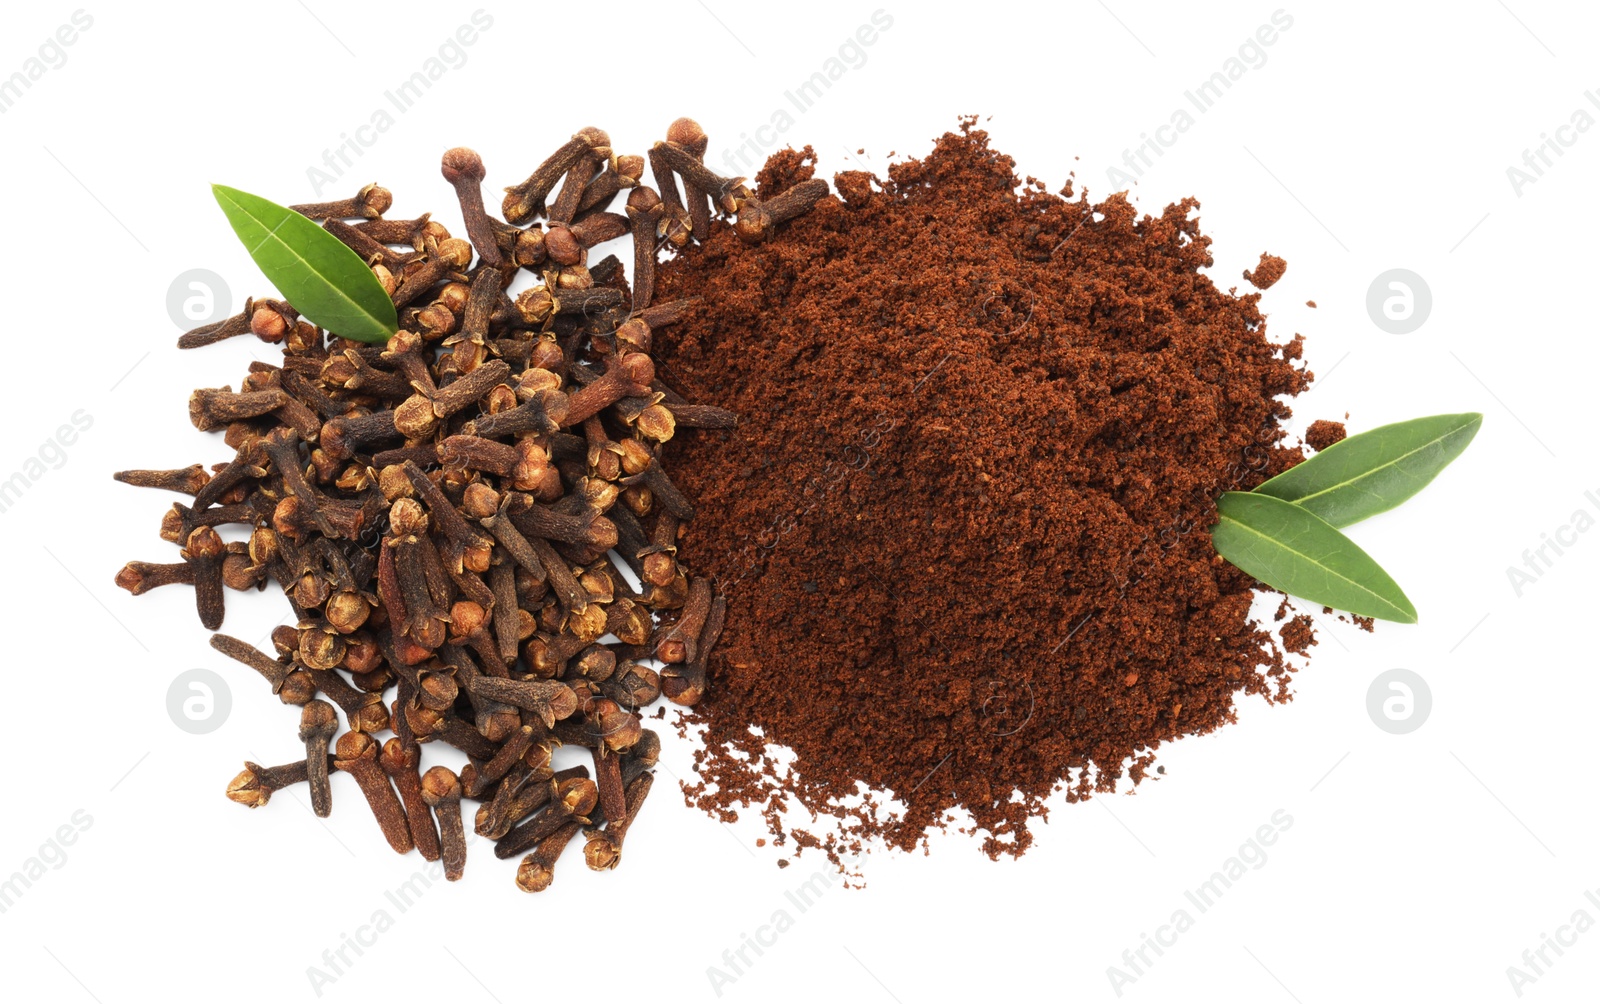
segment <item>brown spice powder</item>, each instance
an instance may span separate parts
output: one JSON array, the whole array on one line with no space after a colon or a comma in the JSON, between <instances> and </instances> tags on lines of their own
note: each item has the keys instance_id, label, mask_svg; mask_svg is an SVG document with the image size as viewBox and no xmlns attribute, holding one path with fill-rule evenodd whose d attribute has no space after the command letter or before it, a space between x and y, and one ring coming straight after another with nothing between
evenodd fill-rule
<instances>
[{"instance_id":1,"label":"brown spice powder","mask_svg":"<svg viewBox=\"0 0 1600 1004\"><path fill-rule=\"evenodd\" d=\"M887 180L852 171L835 177L837 192L758 247L743 247L726 225L659 271L660 297L702 296L699 311L660 335L661 378L691 398L736 410L738 429L671 442L672 466L700 509L684 537L728 594L728 615L707 698L689 719L707 730L699 784L684 787L692 802L727 819L742 805L760 806L778 838L840 854L874 838L910 850L966 810L991 856L1022 853L1032 841L1027 825L1061 789L1072 802L1146 777L1158 744L1233 722L1239 694L1288 701L1288 670L1273 636L1250 620L1253 581L1215 556L1207 532L1221 491L1249 488L1302 458L1280 443L1288 396L1307 387L1299 335L1281 346L1268 341L1258 295L1219 290L1200 270L1212 262L1190 198L1142 220L1120 194L1095 205L1030 179L1024 187L969 118L926 158L892 165ZM810 148L776 154L757 178L764 199L813 173ZM794 807L837 820L829 837L786 828L780 812ZM781 770L766 745L789 747L796 759ZM1291 632L1290 648L1311 643L1302 623Z\"/></svg>"},{"instance_id":2,"label":"brown spice powder","mask_svg":"<svg viewBox=\"0 0 1600 1004\"><path fill-rule=\"evenodd\" d=\"M1300 614L1293 617L1281 628L1279 633L1284 647L1287 651L1298 654L1304 654L1315 643L1312 618L1308 615Z\"/></svg>"},{"instance_id":3,"label":"brown spice powder","mask_svg":"<svg viewBox=\"0 0 1600 1004\"><path fill-rule=\"evenodd\" d=\"M1253 271L1247 269L1243 274L1243 278L1259 289L1264 290L1268 289L1280 279L1287 269L1287 264L1285 260L1279 257L1263 252L1257 266Z\"/></svg>"},{"instance_id":4,"label":"brown spice powder","mask_svg":"<svg viewBox=\"0 0 1600 1004\"><path fill-rule=\"evenodd\" d=\"M1316 420L1311 423L1307 430L1304 438L1307 444L1317 451L1325 450L1346 438L1347 434L1345 426L1340 422L1328 420Z\"/></svg>"}]
</instances>

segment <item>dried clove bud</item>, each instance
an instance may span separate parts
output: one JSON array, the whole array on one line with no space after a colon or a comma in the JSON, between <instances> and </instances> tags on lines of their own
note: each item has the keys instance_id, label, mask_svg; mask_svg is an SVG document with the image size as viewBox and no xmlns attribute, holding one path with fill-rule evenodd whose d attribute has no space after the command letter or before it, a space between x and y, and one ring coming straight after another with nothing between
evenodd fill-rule
<instances>
[{"instance_id":1,"label":"dried clove bud","mask_svg":"<svg viewBox=\"0 0 1600 1004\"><path fill-rule=\"evenodd\" d=\"M502 860L527 851L571 821L584 823L598 804L598 792L595 782L585 777L567 779L559 783L551 805L538 815L512 829L495 843L494 853Z\"/></svg>"},{"instance_id":2,"label":"dried clove bud","mask_svg":"<svg viewBox=\"0 0 1600 1004\"><path fill-rule=\"evenodd\" d=\"M203 627L213 631L220 628L224 617L222 564L226 551L225 546L219 535L211 527L198 527L190 533L186 546L180 553L192 571L198 613Z\"/></svg>"},{"instance_id":3,"label":"dried clove bud","mask_svg":"<svg viewBox=\"0 0 1600 1004\"><path fill-rule=\"evenodd\" d=\"M264 767L249 761L245 761L245 768L229 782L225 794L230 800L251 808L260 808L268 803L272 794L293 784L306 783L309 778L308 761L302 760L275 767ZM325 754L326 759L331 763L332 756ZM329 767L325 764L324 771Z\"/></svg>"},{"instance_id":4,"label":"dried clove bud","mask_svg":"<svg viewBox=\"0 0 1600 1004\"><path fill-rule=\"evenodd\" d=\"M466 853L464 830L461 812L461 784L455 774L444 766L436 766L429 769L422 779L422 796L427 805L433 809L439 828L442 859L447 880L456 881L462 877Z\"/></svg>"},{"instance_id":5,"label":"dried clove bud","mask_svg":"<svg viewBox=\"0 0 1600 1004\"><path fill-rule=\"evenodd\" d=\"M364 185L352 198L325 203L296 205L289 208L315 220L357 218L372 220L382 216L392 205L392 195L388 190L375 184Z\"/></svg>"},{"instance_id":6,"label":"dried clove bud","mask_svg":"<svg viewBox=\"0 0 1600 1004\"><path fill-rule=\"evenodd\" d=\"M328 745L337 729L337 718L333 706L319 699L308 702L302 710L299 738L306 746L306 763L308 767L308 780L313 810L316 815L326 817L331 813L331 792L328 773Z\"/></svg>"},{"instance_id":7,"label":"dried clove bud","mask_svg":"<svg viewBox=\"0 0 1600 1004\"><path fill-rule=\"evenodd\" d=\"M585 861L589 868L596 870L614 869L619 864L624 839L650 791L653 783L653 774L644 773L632 781L626 791L626 810L619 819L609 820L605 829L590 833L584 849Z\"/></svg>"},{"instance_id":8,"label":"dried clove bud","mask_svg":"<svg viewBox=\"0 0 1600 1004\"><path fill-rule=\"evenodd\" d=\"M214 634L211 639L212 647L223 654L257 671L267 680L273 691L285 704L304 705L314 697L316 692L315 684L309 674L296 668L292 662L275 660L239 639L223 634Z\"/></svg>"},{"instance_id":9,"label":"dried clove bud","mask_svg":"<svg viewBox=\"0 0 1600 1004\"><path fill-rule=\"evenodd\" d=\"M186 468L174 470L129 470L117 472L113 475L115 480L138 487L150 487L192 495L200 491L212 477L199 463Z\"/></svg>"},{"instance_id":10,"label":"dried clove bud","mask_svg":"<svg viewBox=\"0 0 1600 1004\"><path fill-rule=\"evenodd\" d=\"M485 176L484 166L477 153L465 147L458 147L447 151L441 159L441 171L445 179L455 188L470 239L482 262L491 267L500 267L502 260L500 251L483 205L481 184Z\"/></svg>"},{"instance_id":11,"label":"dried clove bud","mask_svg":"<svg viewBox=\"0 0 1600 1004\"><path fill-rule=\"evenodd\" d=\"M418 768L421 753L415 744L408 744L396 737L386 741L379 756L379 764L399 791L413 843L426 861L440 860L441 852L438 834L424 794Z\"/></svg>"},{"instance_id":12,"label":"dried clove bud","mask_svg":"<svg viewBox=\"0 0 1600 1004\"><path fill-rule=\"evenodd\" d=\"M414 846L404 810L387 776L378 765L379 744L365 733L352 731L341 735L336 745L335 767L353 776L364 794L383 833L392 848L399 854L408 853Z\"/></svg>"},{"instance_id":13,"label":"dried clove bud","mask_svg":"<svg viewBox=\"0 0 1600 1004\"><path fill-rule=\"evenodd\" d=\"M530 177L520 184L506 189L507 194L501 209L508 223L521 225L545 210L545 200L549 193L574 164L598 146L609 149L609 138L603 131L591 127L581 130L537 168Z\"/></svg>"},{"instance_id":14,"label":"dried clove bud","mask_svg":"<svg viewBox=\"0 0 1600 1004\"><path fill-rule=\"evenodd\" d=\"M721 633L726 606L726 598L719 596L713 600L696 646L695 655L689 661L664 667L660 674L662 693L673 703L688 706L696 704L703 697L707 682L707 659Z\"/></svg>"},{"instance_id":15,"label":"dried clove bud","mask_svg":"<svg viewBox=\"0 0 1600 1004\"><path fill-rule=\"evenodd\" d=\"M574 836L579 832L580 824L576 822L568 822L540 842L536 850L526 856L519 866L516 879L517 885L522 891L532 893L542 891L552 883L554 866L561 853Z\"/></svg>"},{"instance_id":16,"label":"dried clove bud","mask_svg":"<svg viewBox=\"0 0 1600 1004\"><path fill-rule=\"evenodd\" d=\"M777 225L792 219L811 209L828 191L827 181L814 178L799 183L767 202L747 199L739 211L735 229L739 237L747 243L758 243L769 238Z\"/></svg>"},{"instance_id":17,"label":"dried clove bud","mask_svg":"<svg viewBox=\"0 0 1600 1004\"><path fill-rule=\"evenodd\" d=\"M479 697L502 702L531 711L543 721L547 729L554 727L556 721L569 717L577 710L577 700L570 687L560 682L541 680L519 681L480 676L469 685L469 692Z\"/></svg>"}]
</instances>

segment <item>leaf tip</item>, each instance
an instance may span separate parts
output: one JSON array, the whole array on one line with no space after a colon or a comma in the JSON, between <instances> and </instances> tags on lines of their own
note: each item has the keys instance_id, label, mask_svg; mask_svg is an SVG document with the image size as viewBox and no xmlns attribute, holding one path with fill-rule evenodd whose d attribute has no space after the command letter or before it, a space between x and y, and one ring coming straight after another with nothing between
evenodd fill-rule
<instances>
[{"instance_id":1,"label":"leaf tip","mask_svg":"<svg viewBox=\"0 0 1600 1004\"><path fill-rule=\"evenodd\" d=\"M1401 616L1386 618L1396 623L1407 624L1418 624L1419 617L1414 604L1401 588L1396 584L1399 602L1395 605Z\"/></svg>"}]
</instances>

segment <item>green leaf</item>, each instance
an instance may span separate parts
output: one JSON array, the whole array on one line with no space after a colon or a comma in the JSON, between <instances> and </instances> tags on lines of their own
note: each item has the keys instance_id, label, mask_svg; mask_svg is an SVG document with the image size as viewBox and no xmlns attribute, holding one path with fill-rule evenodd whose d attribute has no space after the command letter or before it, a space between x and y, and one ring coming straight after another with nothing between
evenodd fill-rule
<instances>
[{"instance_id":1,"label":"green leaf","mask_svg":"<svg viewBox=\"0 0 1600 1004\"><path fill-rule=\"evenodd\" d=\"M1267 585L1302 598L1351 613L1405 623L1416 623L1416 610L1402 590L1376 562L1351 540L1308 510L1274 497L1252 493L1228 492L1218 500L1219 521L1211 530L1214 547L1223 558Z\"/></svg>"},{"instance_id":2,"label":"green leaf","mask_svg":"<svg viewBox=\"0 0 1600 1004\"><path fill-rule=\"evenodd\" d=\"M304 318L336 335L365 342L382 343L398 330L397 316L392 302L375 276L357 254L309 218L260 197L222 185L212 185L214 195L242 243L268 279Z\"/></svg>"},{"instance_id":3,"label":"green leaf","mask_svg":"<svg viewBox=\"0 0 1600 1004\"><path fill-rule=\"evenodd\" d=\"M1482 414L1467 413L1430 416L1387 425L1347 438L1257 487L1254 491L1292 502L1310 511L1334 527L1342 527L1396 507L1426 486L1438 473L1464 451L1481 426Z\"/></svg>"}]
</instances>

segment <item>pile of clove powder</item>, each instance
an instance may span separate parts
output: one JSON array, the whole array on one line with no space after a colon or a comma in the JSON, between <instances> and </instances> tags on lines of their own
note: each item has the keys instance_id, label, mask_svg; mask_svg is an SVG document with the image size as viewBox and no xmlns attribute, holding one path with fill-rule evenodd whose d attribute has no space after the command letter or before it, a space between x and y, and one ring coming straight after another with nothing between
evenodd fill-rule
<instances>
[{"instance_id":1,"label":"pile of clove powder","mask_svg":"<svg viewBox=\"0 0 1600 1004\"><path fill-rule=\"evenodd\" d=\"M668 298L699 297L699 307L658 341L657 367L680 390L739 412L738 428L674 440L667 454L701 513L681 539L727 598L727 629L711 662L712 698L686 714L703 739L688 795L722 820L758 814L784 850L819 849L839 862L875 845L914 850L947 828L975 833L989 856L1025 854L1050 807L1157 780L1161 744L1228 726L1242 700L1288 701L1293 661L1313 640L1303 615L1272 629L1251 616L1258 583L1218 557L1208 534L1222 492L1248 489L1304 458L1284 434L1290 399L1310 385L1299 335L1271 339L1261 295L1213 282L1211 244L1190 198L1144 216L1122 194L1094 200L1071 184L1050 193L966 118L921 157L890 164L884 177L848 170L833 176L837 193L758 247L726 227L662 264L657 285ZM758 195L818 186L814 152L777 151L756 176ZM1284 261L1267 255L1245 280L1264 290L1284 274Z\"/></svg>"},{"instance_id":2,"label":"pile of clove powder","mask_svg":"<svg viewBox=\"0 0 1600 1004\"><path fill-rule=\"evenodd\" d=\"M281 587L294 621L274 629L270 654L221 632L210 639L217 651L259 673L282 703L299 707L296 759L271 768L248 763L226 788L229 799L256 808L285 786L305 784L317 815L332 811L331 771L355 778L387 843L399 854L415 850L458 880L465 865L463 799L477 804L472 823L503 859L522 855L515 882L529 893L548 888L559 856L581 831L589 868L612 869L650 788L661 743L640 712L660 698L691 707L707 693L707 663L724 625L725 599L679 555L680 532L696 510L662 464L662 447L682 430L734 428L734 413L687 400L658 378L651 354L654 332L697 308L692 299L653 303L657 253L707 238L717 217L729 217L742 240L758 244L820 199L827 185L808 181L766 201L702 165L707 138L694 121L680 118L647 155L655 187L642 183L647 158L615 155L605 131L584 128L506 194L498 220L482 204L483 162L469 149L446 151L440 167L461 202L465 239L430 218L387 219L391 193L371 184L344 202L294 206L363 257L396 304L401 329L382 347L330 336L278 299L252 299L241 314L182 335L180 349L249 334L282 347L281 364L252 363L240 386L195 390L189 416L199 430L221 430L234 458L216 466L118 472L118 481L193 496L165 512L160 537L181 546L179 563L128 562L115 581L136 595L167 584L192 585L202 626L221 629L227 591ZM633 239L632 283L615 255L590 264L589 248L623 236ZM590 763L555 771L552 752L563 745L587 749ZM425 743L462 763L419 769ZM521 269L539 281L513 298L507 291ZM610 208L626 192L625 214Z\"/></svg>"}]
</instances>

